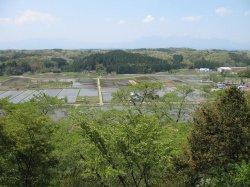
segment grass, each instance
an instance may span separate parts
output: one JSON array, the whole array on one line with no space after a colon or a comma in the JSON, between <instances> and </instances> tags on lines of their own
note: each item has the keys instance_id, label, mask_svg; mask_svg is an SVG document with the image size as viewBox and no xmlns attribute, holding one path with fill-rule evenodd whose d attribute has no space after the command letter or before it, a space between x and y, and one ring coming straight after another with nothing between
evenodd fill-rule
<instances>
[{"instance_id":1,"label":"grass","mask_svg":"<svg viewBox=\"0 0 250 187\"><path fill-rule=\"evenodd\" d=\"M92 73L73 72L69 72L55 73L50 72L48 73L34 73L36 74L30 73L26 73L22 76L24 76L32 78L45 78L43 77L52 78L82 78L80 77L86 78L91 77L89 78L96 77L96 74Z\"/></svg>"},{"instance_id":2,"label":"grass","mask_svg":"<svg viewBox=\"0 0 250 187\"><path fill-rule=\"evenodd\" d=\"M76 102L76 103L81 104L91 105L92 104L94 105L99 103L99 99L98 96L78 96Z\"/></svg>"},{"instance_id":3,"label":"grass","mask_svg":"<svg viewBox=\"0 0 250 187\"><path fill-rule=\"evenodd\" d=\"M6 75L2 75L4 76L0 76L0 82L3 82L9 79L10 77Z\"/></svg>"},{"instance_id":4,"label":"grass","mask_svg":"<svg viewBox=\"0 0 250 187\"><path fill-rule=\"evenodd\" d=\"M57 88L63 89L64 88L69 88L73 85L72 84L71 82L66 82L54 81L51 81L47 82L42 82L34 83L30 83L28 86L29 89L42 89Z\"/></svg>"}]
</instances>

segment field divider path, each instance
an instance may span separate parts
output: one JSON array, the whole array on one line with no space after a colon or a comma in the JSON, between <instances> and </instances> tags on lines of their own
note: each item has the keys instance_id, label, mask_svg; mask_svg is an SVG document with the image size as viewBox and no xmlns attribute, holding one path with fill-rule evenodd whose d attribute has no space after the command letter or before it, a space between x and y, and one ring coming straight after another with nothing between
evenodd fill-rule
<instances>
[{"instance_id":1,"label":"field divider path","mask_svg":"<svg viewBox=\"0 0 250 187\"><path fill-rule=\"evenodd\" d=\"M100 77L98 77L97 80L98 93L99 99L99 105L102 106L103 106L103 98L101 88L100 81Z\"/></svg>"},{"instance_id":2,"label":"field divider path","mask_svg":"<svg viewBox=\"0 0 250 187\"><path fill-rule=\"evenodd\" d=\"M78 92L76 96L76 101L77 103L77 99L79 98L79 96L81 89L78 89Z\"/></svg>"}]
</instances>

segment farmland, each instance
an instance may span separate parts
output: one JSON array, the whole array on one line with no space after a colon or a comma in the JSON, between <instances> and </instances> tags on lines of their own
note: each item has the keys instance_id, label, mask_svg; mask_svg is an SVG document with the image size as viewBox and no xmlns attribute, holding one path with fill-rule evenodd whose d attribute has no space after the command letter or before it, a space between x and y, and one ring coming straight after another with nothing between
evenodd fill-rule
<instances>
[{"instance_id":1,"label":"farmland","mask_svg":"<svg viewBox=\"0 0 250 187\"><path fill-rule=\"evenodd\" d=\"M92 74L74 73L62 73L54 74L56 73L34 74L25 74L21 76L6 76L0 79L0 99L7 98L14 103L19 103L27 101L40 94L45 94L52 97L57 97L64 100L69 104L76 104L98 105L100 101L98 97L100 94L105 105L110 103L112 99L112 94L121 88L132 83L145 82L145 81L152 82L160 82L163 84L163 88L157 93L161 96L176 89L180 85L187 85L195 89L188 99L199 102L205 100L203 87L208 87L212 88L215 86L215 82L210 81L212 73L200 73L194 70L180 70L173 73L169 73L165 72L153 74L134 74L112 75L105 75L100 78L100 91L98 90L97 79L98 76L93 73ZM238 83L240 82L239 77L227 77L226 80ZM249 82L249 80L245 78L245 82Z\"/></svg>"}]
</instances>

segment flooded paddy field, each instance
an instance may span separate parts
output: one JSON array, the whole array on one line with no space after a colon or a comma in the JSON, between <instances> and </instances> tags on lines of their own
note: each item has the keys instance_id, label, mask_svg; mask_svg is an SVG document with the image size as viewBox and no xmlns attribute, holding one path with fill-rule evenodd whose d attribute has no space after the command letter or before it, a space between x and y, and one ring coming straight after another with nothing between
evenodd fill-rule
<instances>
[{"instance_id":1,"label":"flooded paddy field","mask_svg":"<svg viewBox=\"0 0 250 187\"><path fill-rule=\"evenodd\" d=\"M2 91L2 93L0 95L0 99L6 98L10 98L11 99L13 97L18 95L22 93L24 91L10 90L8 91Z\"/></svg>"},{"instance_id":2,"label":"flooded paddy field","mask_svg":"<svg viewBox=\"0 0 250 187\"><path fill-rule=\"evenodd\" d=\"M8 98L10 102L15 103L19 103L28 101L36 96L41 94L45 94L52 97L58 97L59 99L63 99L65 98L68 103L75 103L80 91L84 96L84 90L82 89L48 89L44 90L19 90L1 91L0 94L0 99Z\"/></svg>"},{"instance_id":3,"label":"flooded paddy field","mask_svg":"<svg viewBox=\"0 0 250 187\"><path fill-rule=\"evenodd\" d=\"M187 74L172 74L164 72L164 73L151 74L117 75L105 75L100 78L100 86L101 88L98 92L97 76L80 73L66 73L54 74L50 73L30 75L16 76L4 77L4 79L0 79L0 99L8 98L10 102L17 103L26 102L33 98L33 97L43 93L49 96L64 99L64 97L69 104L80 104L84 101L88 100L88 103L98 104L100 94L104 103L107 104L112 100L112 95L119 89L125 86L145 81L158 81L163 83L163 89L157 93L161 96L167 93L173 91L180 85L189 85L197 88L203 85L202 81L207 75L202 76L193 73ZM202 93L196 90L189 98L191 100L202 100Z\"/></svg>"},{"instance_id":4,"label":"flooded paddy field","mask_svg":"<svg viewBox=\"0 0 250 187\"><path fill-rule=\"evenodd\" d=\"M59 99L66 98L68 103L75 103L79 92L81 90L77 89L63 89L57 96Z\"/></svg>"},{"instance_id":5,"label":"flooded paddy field","mask_svg":"<svg viewBox=\"0 0 250 187\"><path fill-rule=\"evenodd\" d=\"M47 95L52 97L56 97L62 90L63 89L48 89L44 90L41 90L41 92Z\"/></svg>"},{"instance_id":6,"label":"flooded paddy field","mask_svg":"<svg viewBox=\"0 0 250 187\"><path fill-rule=\"evenodd\" d=\"M127 85L128 85L129 82L126 79L125 81L110 79L103 79L102 81L101 79L101 84L103 100L104 103L110 102L112 98L112 94L116 92L119 88L120 87Z\"/></svg>"},{"instance_id":7,"label":"flooded paddy field","mask_svg":"<svg viewBox=\"0 0 250 187\"><path fill-rule=\"evenodd\" d=\"M89 97L93 97L98 96L97 84L97 80L95 79L85 79L78 82L78 88L80 88L80 92L79 92L78 96L82 97L86 96Z\"/></svg>"},{"instance_id":8,"label":"flooded paddy field","mask_svg":"<svg viewBox=\"0 0 250 187\"><path fill-rule=\"evenodd\" d=\"M20 91L21 93L14 96L10 99L10 102L14 103L18 103L22 101L29 96L33 94L32 93L35 91L33 90L28 90L24 91Z\"/></svg>"}]
</instances>

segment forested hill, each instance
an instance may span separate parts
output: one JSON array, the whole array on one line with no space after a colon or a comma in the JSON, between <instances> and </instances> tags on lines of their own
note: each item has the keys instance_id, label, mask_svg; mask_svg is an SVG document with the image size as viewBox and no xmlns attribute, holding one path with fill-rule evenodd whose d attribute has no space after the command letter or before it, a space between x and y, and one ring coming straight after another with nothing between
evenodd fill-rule
<instances>
[{"instance_id":1,"label":"forested hill","mask_svg":"<svg viewBox=\"0 0 250 187\"><path fill-rule=\"evenodd\" d=\"M165 49L141 49L119 50L64 50L60 49L42 50L0 50L0 74L18 75L27 72L50 72L73 71L94 71L97 69L101 69L108 73L112 72L121 73L150 73L162 71L167 71L172 69L185 68L199 68L204 67L214 69L221 66L250 66L250 51L237 51L215 50L200 50L181 48L167 48Z\"/></svg>"},{"instance_id":2,"label":"forested hill","mask_svg":"<svg viewBox=\"0 0 250 187\"><path fill-rule=\"evenodd\" d=\"M99 53L88 56L82 59L77 58L74 64L73 65L74 71L93 70L95 70L97 66L100 67L100 65L109 73L114 72L122 74L127 73L149 73L163 71L167 71L171 69L176 68L171 65L172 63L171 61L149 56L145 54L142 54L127 52L120 50L114 50L116 51L112 51L105 53Z\"/></svg>"}]
</instances>

